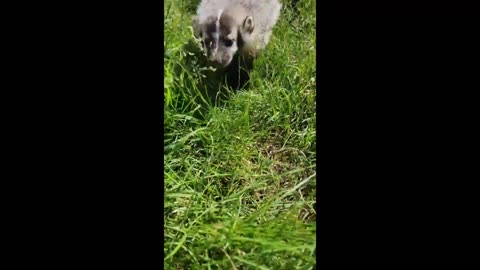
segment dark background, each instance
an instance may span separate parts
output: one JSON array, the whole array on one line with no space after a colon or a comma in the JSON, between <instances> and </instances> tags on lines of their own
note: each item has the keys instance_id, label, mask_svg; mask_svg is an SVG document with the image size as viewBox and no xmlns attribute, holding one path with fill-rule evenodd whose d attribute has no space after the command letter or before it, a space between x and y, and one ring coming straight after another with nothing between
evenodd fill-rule
<instances>
[{"instance_id":1,"label":"dark background","mask_svg":"<svg viewBox=\"0 0 480 270\"><path fill-rule=\"evenodd\" d=\"M476 217L479 199L475 187L478 160L477 109L478 44L474 41L476 20L468 16L473 7L403 6L344 3L334 7L318 5L318 155L318 263L469 263L477 261L479 235ZM4 189L6 201L5 232L11 239L8 250L19 257L16 263L55 266L75 265L112 267L117 266L148 269L162 265L163 140L162 135L163 94L162 59L162 3L85 3L81 5L21 6L7 25L9 49L4 51L9 60L6 73L4 128L5 164Z\"/></svg>"}]
</instances>

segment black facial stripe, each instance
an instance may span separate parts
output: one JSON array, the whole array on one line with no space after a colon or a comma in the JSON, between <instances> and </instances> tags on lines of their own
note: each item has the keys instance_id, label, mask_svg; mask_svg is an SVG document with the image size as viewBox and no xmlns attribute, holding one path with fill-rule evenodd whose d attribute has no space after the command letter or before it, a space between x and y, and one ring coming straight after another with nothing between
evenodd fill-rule
<instances>
[{"instance_id":1,"label":"black facial stripe","mask_svg":"<svg viewBox=\"0 0 480 270\"><path fill-rule=\"evenodd\" d=\"M210 43L216 44L215 43L215 38L211 37L213 36L207 35L207 38L204 39L204 41L206 45L210 45Z\"/></svg>"},{"instance_id":2,"label":"black facial stripe","mask_svg":"<svg viewBox=\"0 0 480 270\"><path fill-rule=\"evenodd\" d=\"M230 31L235 24L236 24L234 19L226 12L224 12L221 17L219 21L220 22L220 26L221 32L226 33L230 32Z\"/></svg>"},{"instance_id":3,"label":"black facial stripe","mask_svg":"<svg viewBox=\"0 0 480 270\"><path fill-rule=\"evenodd\" d=\"M206 27L206 31L208 34L215 33L217 31L215 22L211 23L209 23Z\"/></svg>"},{"instance_id":4,"label":"black facial stripe","mask_svg":"<svg viewBox=\"0 0 480 270\"><path fill-rule=\"evenodd\" d=\"M243 47L244 46L244 42L242 37L240 31L238 31L237 38L237 46L239 49Z\"/></svg>"}]
</instances>

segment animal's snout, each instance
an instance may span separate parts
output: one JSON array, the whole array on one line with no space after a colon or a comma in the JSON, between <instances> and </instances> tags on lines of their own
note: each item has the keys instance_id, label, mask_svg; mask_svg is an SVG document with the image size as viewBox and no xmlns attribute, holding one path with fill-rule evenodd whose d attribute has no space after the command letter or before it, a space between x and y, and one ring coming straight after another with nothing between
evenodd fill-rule
<instances>
[{"instance_id":1,"label":"animal's snout","mask_svg":"<svg viewBox=\"0 0 480 270\"><path fill-rule=\"evenodd\" d=\"M222 65L226 67L227 66L230 64L232 57L229 55L224 55L222 59Z\"/></svg>"},{"instance_id":2,"label":"animal's snout","mask_svg":"<svg viewBox=\"0 0 480 270\"><path fill-rule=\"evenodd\" d=\"M215 65L225 67L229 65L231 61L229 55L221 55L215 54L217 55L212 55L209 57L209 61L215 64Z\"/></svg>"}]
</instances>

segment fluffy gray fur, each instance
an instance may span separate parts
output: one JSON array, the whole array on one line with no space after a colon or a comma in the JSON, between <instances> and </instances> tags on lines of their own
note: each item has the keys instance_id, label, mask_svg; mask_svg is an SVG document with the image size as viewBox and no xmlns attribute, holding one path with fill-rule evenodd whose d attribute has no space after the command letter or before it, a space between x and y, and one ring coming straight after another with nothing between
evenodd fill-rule
<instances>
[{"instance_id":1,"label":"fluffy gray fur","mask_svg":"<svg viewBox=\"0 0 480 270\"><path fill-rule=\"evenodd\" d=\"M265 48L269 42L273 28L278 20L282 5L276 0L202 0L198 8L197 13L193 20L193 26L196 36L202 39L203 46L207 53L208 59L224 67L228 66L231 62L235 54L239 53L245 56L255 58L261 50Z\"/></svg>"}]
</instances>

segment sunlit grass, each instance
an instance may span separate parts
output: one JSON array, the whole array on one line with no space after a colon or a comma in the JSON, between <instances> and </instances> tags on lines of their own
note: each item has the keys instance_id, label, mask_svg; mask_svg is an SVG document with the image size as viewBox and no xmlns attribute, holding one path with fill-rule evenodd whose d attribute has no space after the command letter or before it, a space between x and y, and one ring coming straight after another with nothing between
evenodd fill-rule
<instances>
[{"instance_id":1,"label":"sunlit grass","mask_svg":"<svg viewBox=\"0 0 480 270\"><path fill-rule=\"evenodd\" d=\"M315 224L316 162L315 57L315 2L311 0L299 1L298 6L299 13L295 13L285 4L282 16L276 27L270 44L255 64L255 68L251 75L251 87L247 90L236 92L230 91L228 99L224 98L222 104L205 97L202 81L208 79L208 70L201 70L205 67L186 47L192 39L190 27L191 18L199 1L167 0L165 4L165 61L164 89L165 114L164 169L165 183L164 216L165 220L164 239L165 269L312 269L315 264L316 233ZM217 81L210 82L222 87Z\"/></svg>"}]
</instances>

